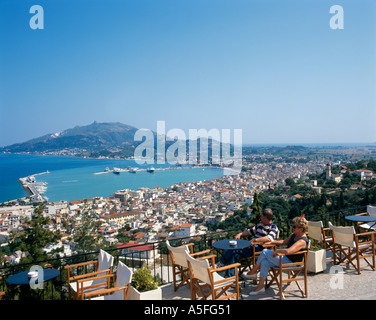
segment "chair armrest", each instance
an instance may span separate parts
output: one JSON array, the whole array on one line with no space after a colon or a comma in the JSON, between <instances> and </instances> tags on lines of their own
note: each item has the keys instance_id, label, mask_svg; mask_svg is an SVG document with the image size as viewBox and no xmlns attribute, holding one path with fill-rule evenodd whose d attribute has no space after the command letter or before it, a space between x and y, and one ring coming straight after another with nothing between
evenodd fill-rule
<instances>
[{"instance_id":1,"label":"chair armrest","mask_svg":"<svg viewBox=\"0 0 376 320\"><path fill-rule=\"evenodd\" d=\"M79 267L88 265L92 264L96 264L99 262L97 261L87 261L89 262L84 262L76 264L70 265L64 267L65 269L69 269L75 267Z\"/></svg>"},{"instance_id":2,"label":"chair armrest","mask_svg":"<svg viewBox=\"0 0 376 320\"><path fill-rule=\"evenodd\" d=\"M355 216L360 216L367 215L368 216L369 215L368 212L364 212L364 213L355 214Z\"/></svg>"},{"instance_id":3,"label":"chair armrest","mask_svg":"<svg viewBox=\"0 0 376 320\"><path fill-rule=\"evenodd\" d=\"M209 259L212 260L208 263L211 264L214 268L215 264L215 259L216 255L212 254L213 255L210 255L202 257L196 258L196 260L204 260Z\"/></svg>"},{"instance_id":4,"label":"chair armrest","mask_svg":"<svg viewBox=\"0 0 376 320\"><path fill-rule=\"evenodd\" d=\"M275 244L270 243L267 243L263 244L264 249L265 248L276 247L278 246Z\"/></svg>"},{"instance_id":5,"label":"chair armrest","mask_svg":"<svg viewBox=\"0 0 376 320\"><path fill-rule=\"evenodd\" d=\"M80 283L93 280L106 279L114 278L116 276L113 274L108 274L104 275L95 277L86 278L77 280L77 283Z\"/></svg>"},{"instance_id":6,"label":"chair armrest","mask_svg":"<svg viewBox=\"0 0 376 320\"><path fill-rule=\"evenodd\" d=\"M94 296L100 296L116 292L122 290L126 291L129 290L130 284L126 286L117 287L106 289L100 289L91 291L87 293L84 293L84 298L90 298ZM125 291L124 294L126 293Z\"/></svg>"},{"instance_id":7,"label":"chair armrest","mask_svg":"<svg viewBox=\"0 0 376 320\"><path fill-rule=\"evenodd\" d=\"M241 264L239 263L234 263L234 264L223 266L218 268L214 268L210 269L210 272L219 272L224 271L228 269L236 268L241 266Z\"/></svg>"},{"instance_id":8,"label":"chair armrest","mask_svg":"<svg viewBox=\"0 0 376 320\"><path fill-rule=\"evenodd\" d=\"M273 244L269 242L265 242L254 240L250 242L252 243L250 244L255 245L260 245L266 248L267 247L276 247L277 245L278 244Z\"/></svg>"},{"instance_id":9,"label":"chair armrest","mask_svg":"<svg viewBox=\"0 0 376 320\"><path fill-rule=\"evenodd\" d=\"M281 253L277 252L276 254L279 256L294 255L303 254L308 252L308 250L302 250L294 253L284 254L286 253Z\"/></svg>"},{"instance_id":10,"label":"chair armrest","mask_svg":"<svg viewBox=\"0 0 376 320\"><path fill-rule=\"evenodd\" d=\"M353 236L360 238L359 237L363 236L374 235L376 234L376 231L368 231L370 232L358 233Z\"/></svg>"},{"instance_id":11,"label":"chair armrest","mask_svg":"<svg viewBox=\"0 0 376 320\"><path fill-rule=\"evenodd\" d=\"M206 249L208 250L199 251L201 252L192 253L191 256L194 257L198 255L206 254L211 252L214 250L212 249Z\"/></svg>"},{"instance_id":12,"label":"chair armrest","mask_svg":"<svg viewBox=\"0 0 376 320\"><path fill-rule=\"evenodd\" d=\"M214 258L217 256L213 254L211 255L210 255L202 257L196 258L196 260L202 260Z\"/></svg>"},{"instance_id":13,"label":"chair armrest","mask_svg":"<svg viewBox=\"0 0 376 320\"><path fill-rule=\"evenodd\" d=\"M81 275L74 276L69 278L69 280L77 280L85 279L85 281L88 281L87 277L88 278L95 276L99 274L103 274L104 273L108 274L110 273L110 269L103 269L105 270L97 271ZM96 279L99 277L95 277Z\"/></svg>"}]
</instances>

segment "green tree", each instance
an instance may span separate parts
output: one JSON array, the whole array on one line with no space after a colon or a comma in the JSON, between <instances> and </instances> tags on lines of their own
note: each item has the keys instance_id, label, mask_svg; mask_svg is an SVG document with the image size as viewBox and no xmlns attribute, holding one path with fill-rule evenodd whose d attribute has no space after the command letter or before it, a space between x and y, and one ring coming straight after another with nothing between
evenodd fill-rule
<instances>
[{"instance_id":1,"label":"green tree","mask_svg":"<svg viewBox=\"0 0 376 320\"><path fill-rule=\"evenodd\" d=\"M262 203L259 199L258 194L256 191L253 198L253 202L251 206L251 209L253 209L251 218L251 222L254 224L255 224L259 223L262 210Z\"/></svg>"},{"instance_id":2,"label":"green tree","mask_svg":"<svg viewBox=\"0 0 376 320\"><path fill-rule=\"evenodd\" d=\"M48 229L47 227L50 221L49 217L43 215L44 209L44 205L37 206L32 215L31 219L25 219L25 224L26 226L22 232L18 233L11 233L12 250L20 250L27 253L27 256L21 262L30 262L43 260L50 257L52 254L61 250L54 250L49 256L43 249L49 245L57 244L61 237L60 232L55 232Z\"/></svg>"}]
</instances>

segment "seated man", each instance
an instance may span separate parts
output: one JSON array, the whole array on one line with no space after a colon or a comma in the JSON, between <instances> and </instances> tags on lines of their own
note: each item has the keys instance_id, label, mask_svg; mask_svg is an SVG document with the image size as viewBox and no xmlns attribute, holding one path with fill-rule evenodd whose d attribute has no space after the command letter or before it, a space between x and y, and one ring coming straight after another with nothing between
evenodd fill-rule
<instances>
[{"instance_id":1,"label":"seated man","mask_svg":"<svg viewBox=\"0 0 376 320\"><path fill-rule=\"evenodd\" d=\"M239 239L242 237L254 236L253 240L264 243L270 242L276 240L278 232L278 228L272 221L274 218L273 213L271 209L264 209L260 216L260 223L255 226L236 235L234 239ZM216 265L216 269L227 264L232 264L238 262L240 258L252 257L253 253L252 246L244 249L235 251L233 250L229 250L225 252ZM255 245L255 251L262 251L263 249L262 245ZM234 269L230 269L228 272L228 276L234 276Z\"/></svg>"}]
</instances>

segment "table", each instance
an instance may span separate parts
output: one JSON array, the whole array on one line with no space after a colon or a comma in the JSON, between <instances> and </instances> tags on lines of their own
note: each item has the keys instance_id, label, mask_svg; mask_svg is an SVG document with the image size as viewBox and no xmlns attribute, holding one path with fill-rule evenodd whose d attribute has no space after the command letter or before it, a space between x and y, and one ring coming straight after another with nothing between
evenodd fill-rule
<instances>
[{"instance_id":1,"label":"table","mask_svg":"<svg viewBox=\"0 0 376 320\"><path fill-rule=\"evenodd\" d=\"M356 215L351 215L353 216L346 216L345 219L356 222L362 222L367 223L374 222L374 224L373 225L369 227L369 229L373 228L376 224L376 217L368 216L364 215L360 216Z\"/></svg>"},{"instance_id":2,"label":"table","mask_svg":"<svg viewBox=\"0 0 376 320\"><path fill-rule=\"evenodd\" d=\"M225 240L220 240L213 243L213 247L218 250L226 251L227 250L240 250L251 246L252 245L250 241L242 239L223 239ZM230 242L235 241L237 242L236 245L231 245Z\"/></svg>"},{"instance_id":3,"label":"table","mask_svg":"<svg viewBox=\"0 0 376 320\"><path fill-rule=\"evenodd\" d=\"M226 260L225 256L221 253L229 250L233 250L236 251L244 249L251 246L252 244L250 241L242 239L223 239L225 240L220 240L213 243L212 245L224 258ZM229 243L233 241L236 241L236 245L232 245ZM228 275L228 270L226 270L226 275ZM226 261L227 265L230 261Z\"/></svg>"},{"instance_id":4,"label":"table","mask_svg":"<svg viewBox=\"0 0 376 320\"><path fill-rule=\"evenodd\" d=\"M29 271L20 272L11 276L6 279L6 283L14 285L19 286L19 300L41 300L42 293L44 296L44 290L43 283L56 278L60 273L60 271L55 269L37 269L41 273L34 278L28 276ZM28 285L29 287L25 286ZM38 289L40 290L33 290Z\"/></svg>"},{"instance_id":5,"label":"table","mask_svg":"<svg viewBox=\"0 0 376 320\"><path fill-rule=\"evenodd\" d=\"M20 272L11 276L5 280L7 283L15 285L29 285L31 281L33 283L38 284L39 277L31 278L27 275L29 271L23 271L25 272ZM42 269L43 271L43 277L41 282L45 282L53 279L57 277L60 273L60 271L55 269Z\"/></svg>"}]
</instances>

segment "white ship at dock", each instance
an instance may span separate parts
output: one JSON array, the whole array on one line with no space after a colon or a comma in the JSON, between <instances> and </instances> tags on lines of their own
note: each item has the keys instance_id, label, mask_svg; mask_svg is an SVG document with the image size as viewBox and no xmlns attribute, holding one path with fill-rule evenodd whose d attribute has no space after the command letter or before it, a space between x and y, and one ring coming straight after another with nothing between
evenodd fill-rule
<instances>
[{"instance_id":1,"label":"white ship at dock","mask_svg":"<svg viewBox=\"0 0 376 320\"><path fill-rule=\"evenodd\" d=\"M19 178L19 180L21 184L24 189L30 196L33 202L41 202L48 201L48 198L42 195L47 191L46 182L37 182L35 178L36 175L41 175L50 172L48 171L37 174L28 176L23 178Z\"/></svg>"}]
</instances>

